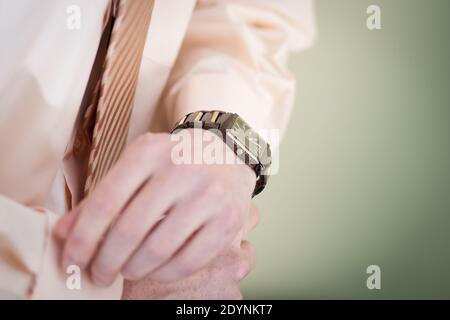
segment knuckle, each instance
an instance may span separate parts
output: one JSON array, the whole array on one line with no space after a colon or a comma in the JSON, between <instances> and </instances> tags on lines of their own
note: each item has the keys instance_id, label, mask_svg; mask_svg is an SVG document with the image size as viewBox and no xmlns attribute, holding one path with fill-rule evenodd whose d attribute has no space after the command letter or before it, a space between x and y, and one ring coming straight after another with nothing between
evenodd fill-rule
<instances>
[{"instance_id":1,"label":"knuckle","mask_svg":"<svg viewBox=\"0 0 450 320\"><path fill-rule=\"evenodd\" d=\"M191 176L194 176L197 181L199 182L198 186L210 183L210 176L208 168L206 166L197 164L195 163L189 163L181 166L182 168L183 166L187 174Z\"/></svg>"},{"instance_id":2,"label":"knuckle","mask_svg":"<svg viewBox=\"0 0 450 320\"><path fill-rule=\"evenodd\" d=\"M164 134L146 133L143 136L143 141L142 143L146 146L150 148L151 148L153 152L155 147L160 147L166 145L167 137L168 136Z\"/></svg>"},{"instance_id":3,"label":"knuckle","mask_svg":"<svg viewBox=\"0 0 450 320\"><path fill-rule=\"evenodd\" d=\"M210 176L209 171L210 173L209 166L208 166L201 164L199 165L194 162L193 164L187 165L189 166L191 171L202 180L206 180L210 178Z\"/></svg>"},{"instance_id":4,"label":"knuckle","mask_svg":"<svg viewBox=\"0 0 450 320\"><path fill-rule=\"evenodd\" d=\"M94 196L90 198L89 203L84 209L84 214L87 215L97 218L101 217L110 213L109 205L110 201L104 196L100 194L97 194Z\"/></svg>"},{"instance_id":5,"label":"knuckle","mask_svg":"<svg viewBox=\"0 0 450 320\"><path fill-rule=\"evenodd\" d=\"M181 179L185 179L189 177L192 173L192 171L188 169L188 165L184 164L176 164L171 161L170 161L168 165L168 174L170 181L180 181Z\"/></svg>"},{"instance_id":6,"label":"knuckle","mask_svg":"<svg viewBox=\"0 0 450 320\"><path fill-rule=\"evenodd\" d=\"M154 153L159 142L157 141L159 140L155 134L151 133L145 133L138 137L134 146L135 149L137 154L143 154L145 155Z\"/></svg>"},{"instance_id":7,"label":"knuckle","mask_svg":"<svg viewBox=\"0 0 450 320\"><path fill-rule=\"evenodd\" d=\"M171 161L171 166L170 168L173 174L177 176L178 179L182 179L188 183L192 183L194 178L197 181L202 181L204 180L203 173L200 167L200 166L194 164L184 163L180 164L176 164Z\"/></svg>"},{"instance_id":8,"label":"knuckle","mask_svg":"<svg viewBox=\"0 0 450 320\"><path fill-rule=\"evenodd\" d=\"M141 146L145 146L153 143L155 139L155 135L149 132L142 134L137 140L137 144Z\"/></svg>"},{"instance_id":9,"label":"knuckle","mask_svg":"<svg viewBox=\"0 0 450 320\"><path fill-rule=\"evenodd\" d=\"M220 199L224 202L227 198L228 193L226 188L224 184L220 181L213 181L208 183L208 187L205 190L206 197L210 199L212 198L215 199Z\"/></svg>"}]
</instances>

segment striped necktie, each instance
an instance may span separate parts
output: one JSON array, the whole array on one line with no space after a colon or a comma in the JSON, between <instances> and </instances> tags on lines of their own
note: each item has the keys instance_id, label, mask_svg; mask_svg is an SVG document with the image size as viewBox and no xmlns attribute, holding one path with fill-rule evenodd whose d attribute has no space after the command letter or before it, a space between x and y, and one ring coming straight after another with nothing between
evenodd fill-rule
<instances>
[{"instance_id":1,"label":"striped necktie","mask_svg":"<svg viewBox=\"0 0 450 320\"><path fill-rule=\"evenodd\" d=\"M85 118L91 117L95 111L95 119L90 150L85 188L85 194L89 193L100 181L117 160L125 145L134 98L141 60L153 7L153 0L113 0L112 10L108 9L108 15L114 15L113 24L103 68L103 73L94 93L91 102L86 111Z\"/></svg>"}]
</instances>

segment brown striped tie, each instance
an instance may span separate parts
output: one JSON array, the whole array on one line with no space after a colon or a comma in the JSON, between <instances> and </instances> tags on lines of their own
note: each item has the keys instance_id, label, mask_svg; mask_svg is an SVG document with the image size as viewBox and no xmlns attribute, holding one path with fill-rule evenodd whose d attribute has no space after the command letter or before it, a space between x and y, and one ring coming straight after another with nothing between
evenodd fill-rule
<instances>
[{"instance_id":1,"label":"brown striped tie","mask_svg":"<svg viewBox=\"0 0 450 320\"><path fill-rule=\"evenodd\" d=\"M114 1L114 12L115 18L107 53L104 64L104 68L100 84L95 91L91 105L87 108L85 117L89 117L96 105L95 123L92 138L92 146L90 151L87 177L85 187L85 194L89 193L116 162L125 145L141 60L153 7L153 0L124 0Z\"/></svg>"}]
</instances>

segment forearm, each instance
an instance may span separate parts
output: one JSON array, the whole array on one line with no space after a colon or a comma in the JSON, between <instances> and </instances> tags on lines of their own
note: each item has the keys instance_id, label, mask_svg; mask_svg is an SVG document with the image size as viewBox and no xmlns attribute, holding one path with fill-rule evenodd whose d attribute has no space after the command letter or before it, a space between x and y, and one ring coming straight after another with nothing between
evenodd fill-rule
<instances>
[{"instance_id":1,"label":"forearm","mask_svg":"<svg viewBox=\"0 0 450 320\"><path fill-rule=\"evenodd\" d=\"M314 34L312 16L312 6L310 1L297 1L295 5L300 20L293 19L286 8L282 7L278 1L255 1L250 3L241 1L212 1L205 5L199 4L196 8L185 38L179 57L170 77L164 100L169 120L174 123L187 113L201 109L220 109L224 111L237 113L242 117L255 129L284 129L292 106L295 88L295 82L287 68L287 56L291 51L306 48L311 44Z\"/></svg>"}]
</instances>

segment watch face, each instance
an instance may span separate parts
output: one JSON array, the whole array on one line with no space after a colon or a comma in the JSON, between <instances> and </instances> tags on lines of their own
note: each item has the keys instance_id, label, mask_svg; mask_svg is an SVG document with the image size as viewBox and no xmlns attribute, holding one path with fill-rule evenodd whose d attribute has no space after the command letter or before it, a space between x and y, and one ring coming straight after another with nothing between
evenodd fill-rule
<instances>
[{"instance_id":1,"label":"watch face","mask_svg":"<svg viewBox=\"0 0 450 320\"><path fill-rule=\"evenodd\" d=\"M249 160L252 160L257 163L261 163L261 161L264 166L267 163L262 162L261 159L266 158L264 154L267 148L267 143L244 121L239 117L237 117L230 129L229 128L228 132L235 141L240 148L247 153L250 158Z\"/></svg>"}]
</instances>

